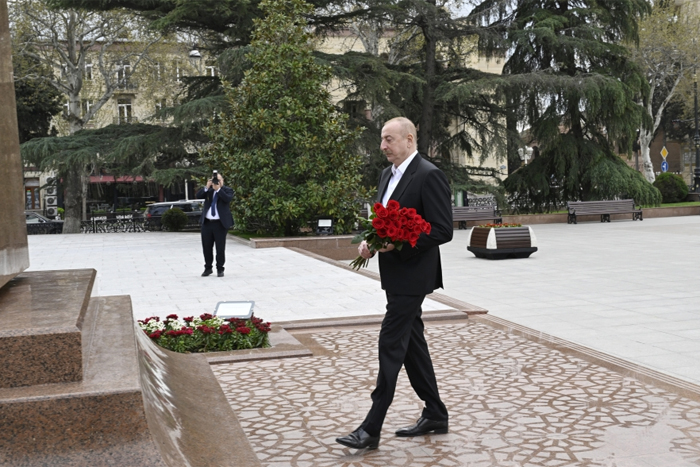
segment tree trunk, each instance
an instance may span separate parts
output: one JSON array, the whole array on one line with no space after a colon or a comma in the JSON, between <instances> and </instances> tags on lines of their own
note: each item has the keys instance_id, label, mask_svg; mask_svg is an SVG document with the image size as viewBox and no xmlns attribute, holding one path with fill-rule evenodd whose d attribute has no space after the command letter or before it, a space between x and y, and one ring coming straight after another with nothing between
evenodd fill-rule
<instances>
[{"instance_id":1,"label":"tree trunk","mask_svg":"<svg viewBox=\"0 0 700 467\"><path fill-rule=\"evenodd\" d=\"M65 220L63 228L63 233L80 233L81 214L82 208L81 204L82 196L82 181L81 170L75 167L68 170L64 175L65 197L64 196L65 214Z\"/></svg>"},{"instance_id":2,"label":"tree trunk","mask_svg":"<svg viewBox=\"0 0 700 467\"><path fill-rule=\"evenodd\" d=\"M639 138L641 159L642 163L642 173L647 181L651 183L655 182L655 175L653 169L653 165L650 159L650 145L653 138L653 132L643 129L641 129Z\"/></svg>"},{"instance_id":3,"label":"tree trunk","mask_svg":"<svg viewBox=\"0 0 700 467\"><path fill-rule=\"evenodd\" d=\"M431 156L432 134L435 100L433 87L436 67L436 49L437 41L432 31L431 18L423 18L422 28L425 41L425 82L422 105L422 115L419 123L417 148L420 153ZM435 0L427 2L435 6Z\"/></svg>"}]
</instances>

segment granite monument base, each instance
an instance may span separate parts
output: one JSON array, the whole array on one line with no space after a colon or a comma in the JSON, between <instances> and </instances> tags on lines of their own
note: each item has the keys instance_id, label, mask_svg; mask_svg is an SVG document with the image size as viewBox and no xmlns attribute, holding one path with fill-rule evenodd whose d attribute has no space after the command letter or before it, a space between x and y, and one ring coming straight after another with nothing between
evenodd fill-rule
<instances>
[{"instance_id":1,"label":"granite monument base","mask_svg":"<svg viewBox=\"0 0 700 467\"><path fill-rule=\"evenodd\" d=\"M172 354L155 346L134 323L129 296L90 298L95 270L72 270L22 273L0 290L0 319L4 324L0 336L0 455L0 465L43 466L47 465L96 466L132 465L145 466L255 466L260 465L204 356Z\"/></svg>"}]
</instances>

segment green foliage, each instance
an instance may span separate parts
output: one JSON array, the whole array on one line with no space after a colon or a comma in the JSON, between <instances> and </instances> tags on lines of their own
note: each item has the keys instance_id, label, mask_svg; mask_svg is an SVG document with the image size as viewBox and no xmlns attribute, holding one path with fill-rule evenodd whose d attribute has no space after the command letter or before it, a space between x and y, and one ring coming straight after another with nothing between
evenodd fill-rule
<instances>
[{"instance_id":1,"label":"green foliage","mask_svg":"<svg viewBox=\"0 0 700 467\"><path fill-rule=\"evenodd\" d=\"M544 0L521 0L514 4L514 9L501 24L507 25L503 36L513 52L504 66L504 84L512 101L509 111L516 121L528 128L528 140L538 144L540 154L530 164L513 172L505 182L506 189L523 210L553 210L568 201L606 199L624 195L633 197L638 204L658 204L660 197L658 191L619 159L618 151L629 153L637 131L648 116L638 102L648 96L648 86L643 74L631 60L622 41L635 41L637 37L637 22L650 8L643 0L616 2L583 0L575 6Z\"/></svg>"},{"instance_id":2,"label":"green foliage","mask_svg":"<svg viewBox=\"0 0 700 467\"><path fill-rule=\"evenodd\" d=\"M239 87L226 89L231 108L209 132L212 144L204 160L210 167L218 169L236 191L236 202L231 205L237 227L243 230L290 235L297 234L320 216L332 216L338 233L350 231L359 210L361 157L350 152L349 148L359 134L346 128L346 118L337 111L330 101L331 96L324 86L331 78L330 69L314 61L305 16L311 12L311 7L302 0L265 0L259 5L267 15L264 20L257 20L248 60L252 65Z\"/></svg>"},{"instance_id":3,"label":"green foliage","mask_svg":"<svg viewBox=\"0 0 700 467\"><path fill-rule=\"evenodd\" d=\"M52 117L60 112L62 108L62 94L45 80L27 79L26 75L33 74L47 76L51 75L51 68L23 54L23 56L13 56L14 74L17 80L14 84L16 101L19 136L20 144L37 137L50 136L51 122Z\"/></svg>"},{"instance_id":4,"label":"green foliage","mask_svg":"<svg viewBox=\"0 0 700 467\"><path fill-rule=\"evenodd\" d=\"M164 212L162 216L161 221L162 225L168 230L172 232L176 232L182 230L187 224L188 220L187 216L181 209L177 208L171 208Z\"/></svg>"},{"instance_id":5,"label":"green foliage","mask_svg":"<svg viewBox=\"0 0 700 467\"><path fill-rule=\"evenodd\" d=\"M678 175L666 172L657 176L653 184L661 193L663 203L674 203L683 201L688 194L689 190L688 187L682 177Z\"/></svg>"}]
</instances>

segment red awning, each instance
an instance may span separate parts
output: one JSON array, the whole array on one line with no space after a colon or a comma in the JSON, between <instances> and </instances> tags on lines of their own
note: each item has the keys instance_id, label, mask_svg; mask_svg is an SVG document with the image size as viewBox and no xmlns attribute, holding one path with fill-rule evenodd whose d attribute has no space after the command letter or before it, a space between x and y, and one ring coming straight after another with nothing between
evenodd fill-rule
<instances>
[{"instance_id":1,"label":"red awning","mask_svg":"<svg viewBox=\"0 0 700 467\"><path fill-rule=\"evenodd\" d=\"M90 183L114 183L116 178L112 175L90 175ZM116 179L116 183L125 183L142 182L145 180L140 176L135 177L129 176L121 176Z\"/></svg>"}]
</instances>

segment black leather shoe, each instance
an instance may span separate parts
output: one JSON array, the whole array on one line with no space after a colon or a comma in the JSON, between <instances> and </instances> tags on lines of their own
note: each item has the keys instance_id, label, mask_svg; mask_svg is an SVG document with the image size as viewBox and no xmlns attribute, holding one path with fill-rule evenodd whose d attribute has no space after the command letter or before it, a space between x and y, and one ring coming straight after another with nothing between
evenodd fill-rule
<instances>
[{"instance_id":1,"label":"black leather shoe","mask_svg":"<svg viewBox=\"0 0 700 467\"><path fill-rule=\"evenodd\" d=\"M421 416L416 423L416 424L410 427L402 428L395 432L398 437L409 437L426 435L433 431L436 434L444 434L448 433L448 421L438 421L430 420Z\"/></svg>"},{"instance_id":2,"label":"black leather shoe","mask_svg":"<svg viewBox=\"0 0 700 467\"><path fill-rule=\"evenodd\" d=\"M224 277L224 271L218 271L217 273L217 277Z\"/></svg>"},{"instance_id":3,"label":"black leather shoe","mask_svg":"<svg viewBox=\"0 0 700 467\"><path fill-rule=\"evenodd\" d=\"M213 272L213 270L211 269L205 269L201 276L204 277L211 275Z\"/></svg>"},{"instance_id":4,"label":"black leather shoe","mask_svg":"<svg viewBox=\"0 0 700 467\"><path fill-rule=\"evenodd\" d=\"M371 449L376 449L378 446L380 438L379 436L371 436L361 428L359 428L347 436L336 438L336 442L345 446L356 449L362 449L366 448Z\"/></svg>"}]
</instances>

